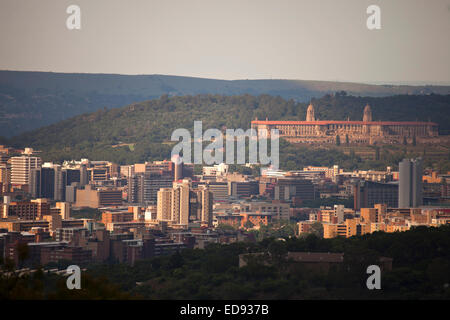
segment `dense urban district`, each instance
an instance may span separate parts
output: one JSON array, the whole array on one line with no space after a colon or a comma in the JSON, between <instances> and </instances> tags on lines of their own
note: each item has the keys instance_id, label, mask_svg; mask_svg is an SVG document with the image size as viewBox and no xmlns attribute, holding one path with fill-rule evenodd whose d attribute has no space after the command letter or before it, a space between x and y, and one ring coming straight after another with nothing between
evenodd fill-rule
<instances>
[{"instance_id":1,"label":"dense urban district","mask_svg":"<svg viewBox=\"0 0 450 320\"><path fill-rule=\"evenodd\" d=\"M448 117L449 96L430 95L375 98L348 97L344 91L310 101L307 105L268 96L225 96L163 97L140 104L83 115L6 140L0 148L0 257L1 263L0 298L153 299L247 299L385 298L416 299L450 298L450 148L447 123L435 119L436 110L445 110L441 118ZM170 159L170 132L177 128L192 129L193 120L203 120L203 128L254 128L260 135L275 128L280 132L280 169L251 164L194 165ZM65 284L66 267L73 264L82 267L82 290L68 290ZM380 266L382 273L382 290L369 291L366 286L366 267L374 264ZM417 112L418 119L411 119L408 103L414 106L425 102L430 118ZM341 108L349 115L330 120L331 110L337 110L346 102L354 108ZM381 112L390 102L400 108ZM387 118L400 111L405 113L397 119ZM215 102L217 114L210 115ZM234 107L226 112L224 105Z\"/></svg>"}]
</instances>

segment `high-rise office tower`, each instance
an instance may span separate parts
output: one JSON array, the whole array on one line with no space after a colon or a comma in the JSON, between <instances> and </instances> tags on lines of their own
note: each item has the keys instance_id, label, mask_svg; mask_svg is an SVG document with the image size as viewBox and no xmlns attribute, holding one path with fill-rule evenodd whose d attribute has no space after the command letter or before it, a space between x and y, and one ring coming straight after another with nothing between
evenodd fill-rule
<instances>
[{"instance_id":1,"label":"high-rise office tower","mask_svg":"<svg viewBox=\"0 0 450 320\"><path fill-rule=\"evenodd\" d=\"M405 208L418 207L422 205L422 161L419 157L419 159L405 159L399 163L399 197L398 206L401 208Z\"/></svg>"},{"instance_id":2,"label":"high-rise office tower","mask_svg":"<svg viewBox=\"0 0 450 320\"><path fill-rule=\"evenodd\" d=\"M179 225L188 225L190 213L190 189L191 185L189 180L183 180L182 182L174 183L172 188L161 188L157 194L157 219L160 221L171 221L171 223Z\"/></svg>"},{"instance_id":3,"label":"high-rise office tower","mask_svg":"<svg viewBox=\"0 0 450 320\"><path fill-rule=\"evenodd\" d=\"M30 177L32 169L40 168L41 164L41 158L27 155L12 157L11 160L11 184L14 186L18 186L27 190L29 190Z\"/></svg>"},{"instance_id":4,"label":"high-rise office tower","mask_svg":"<svg viewBox=\"0 0 450 320\"><path fill-rule=\"evenodd\" d=\"M75 169L65 168L64 167L63 172L65 172L65 179L64 183L66 186L71 185L75 182L76 183L80 184L81 173L81 169Z\"/></svg>"},{"instance_id":5,"label":"high-rise office tower","mask_svg":"<svg viewBox=\"0 0 450 320\"><path fill-rule=\"evenodd\" d=\"M81 164L80 167L80 186L82 187L88 184L88 177L87 168L86 164Z\"/></svg>"},{"instance_id":6,"label":"high-rise office tower","mask_svg":"<svg viewBox=\"0 0 450 320\"><path fill-rule=\"evenodd\" d=\"M65 186L64 179L65 181L66 171L61 171L61 166L56 164L50 163L44 163L42 168L38 168L31 170L30 179L30 189L29 191L33 197L41 198L45 198L59 201L64 200L65 196Z\"/></svg>"},{"instance_id":7,"label":"high-rise office tower","mask_svg":"<svg viewBox=\"0 0 450 320\"><path fill-rule=\"evenodd\" d=\"M200 186L196 192L197 208L197 217L201 222L203 224L207 225L208 227L212 226L213 214L213 193L205 186Z\"/></svg>"},{"instance_id":8,"label":"high-rise office tower","mask_svg":"<svg viewBox=\"0 0 450 320\"><path fill-rule=\"evenodd\" d=\"M131 203L146 204L155 203L157 200L157 192L162 188L171 188L173 183L172 178L173 177L156 174L148 173L138 173L128 178L128 202Z\"/></svg>"}]
</instances>

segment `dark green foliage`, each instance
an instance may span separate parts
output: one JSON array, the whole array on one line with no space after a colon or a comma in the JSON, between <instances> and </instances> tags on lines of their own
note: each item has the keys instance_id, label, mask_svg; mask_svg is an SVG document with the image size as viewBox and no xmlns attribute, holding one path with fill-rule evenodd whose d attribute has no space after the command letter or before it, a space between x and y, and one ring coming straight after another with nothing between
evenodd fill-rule
<instances>
[{"instance_id":1,"label":"dark green foliage","mask_svg":"<svg viewBox=\"0 0 450 320\"><path fill-rule=\"evenodd\" d=\"M71 218L78 218L76 219L83 218L101 220L101 216L102 214L101 210L94 208L85 207L85 208L76 209L72 208L71 213Z\"/></svg>"},{"instance_id":2,"label":"dark green foliage","mask_svg":"<svg viewBox=\"0 0 450 320\"><path fill-rule=\"evenodd\" d=\"M341 199L333 197L329 197L331 198L320 198L313 200L306 200L302 201L301 206L301 207L312 208L318 208L322 206L328 206L332 207L336 204L342 204L347 208L352 208L354 204L354 200L353 197L351 197L347 199Z\"/></svg>"},{"instance_id":3,"label":"dark green foliage","mask_svg":"<svg viewBox=\"0 0 450 320\"><path fill-rule=\"evenodd\" d=\"M175 256L160 257L139 262L133 267L120 264L109 266L102 265L89 267L90 276L105 275L111 282L120 284L122 289L143 298L163 299L450 299L449 281L450 251L450 226L444 226L439 228L430 228L420 227L406 232L389 234L378 232L360 237L325 239L312 235L300 238L286 238L286 241L277 241L272 238L268 238L256 244L248 243L235 243L228 245L210 245L204 250L184 250ZM289 251L316 252L344 252L344 267L333 267L325 272L290 263L283 255ZM381 285L383 289L370 291L366 287L366 266L378 263L378 257L393 257L393 270L389 272L382 272ZM268 251L270 255L248 258L246 267L238 268L238 255L243 253Z\"/></svg>"},{"instance_id":4,"label":"dark green foliage","mask_svg":"<svg viewBox=\"0 0 450 320\"><path fill-rule=\"evenodd\" d=\"M81 280L81 290L71 290L67 289L65 277L52 274L44 274L40 268L35 273L20 276L16 275L0 275L0 300L38 300L42 299L73 300L89 300L128 299L133 298L131 295L119 289L117 285L111 284L105 277L93 277L87 274L82 273Z\"/></svg>"},{"instance_id":5,"label":"dark green foliage","mask_svg":"<svg viewBox=\"0 0 450 320\"><path fill-rule=\"evenodd\" d=\"M165 256L139 261L133 266L122 264L102 264L89 266L87 272L82 273L82 290L67 290L64 277L44 274L40 272L20 278L0 276L0 299L121 299L134 298L157 299L450 299L450 225L437 228L418 227L406 232L388 233L377 232L359 237L324 239L312 234L302 238L288 237L283 241L267 238L257 243L238 242L227 245L211 244L205 249L186 249L171 256ZM344 252L343 266L335 266L323 271L290 262L285 256L285 252ZM381 271L381 290L367 290L367 266L378 263L379 257L393 257L393 268L391 272ZM246 267L238 268L239 254L265 252L270 254L249 257Z\"/></svg>"}]
</instances>

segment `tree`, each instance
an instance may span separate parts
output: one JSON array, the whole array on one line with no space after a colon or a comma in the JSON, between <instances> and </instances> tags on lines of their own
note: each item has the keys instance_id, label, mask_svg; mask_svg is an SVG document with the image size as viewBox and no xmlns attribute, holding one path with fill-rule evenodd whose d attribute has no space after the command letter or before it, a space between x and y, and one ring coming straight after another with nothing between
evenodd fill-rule
<instances>
[{"instance_id":1,"label":"tree","mask_svg":"<svg viewBox=\"0 0 450 320\"><path fill-rule=\"evenodd\" d=\"M236 228L229 224L223 223L219 223L219 224L216 229L225 233L229 232L233 232L236 231Z\"/></svg>"},{"instance_id":2,"label":"tree","mask_svg":"<svg viewBox=\"0 0 450 320\"><path fill-rule=\"evenodd\" d=\"M314 222L311 226L310 231L311 229L310 233L315 235L320 238L323 238L323 234L324 230L322 223L318 222Z\"/></svg>"},{"instance_id":3,"label":"tree","mask_svg":"<svg viewBox=\"0 0 450 320\"><path fill-rule=\"evenodd\" d=\"M249 219L244 225L244 226L246 229L250 229L254 227L254 225Z\"/></svg>"},{"instance_id":4,"label":"tree","mask_svg":"<svg viewBox=\"0 0 450 320\"><path fill-rule=\"evenodd\" d=\"M275 239L268 247L268 252L270 253L271 257L274 262L281 262L284 258L288 252L285 244L284 241L276 240Z\"/></svg>"},{"instance_id":5,"label":"tree","mask_svg":"<svg viewBox=\"0 0 450 320\"><path fill-rule=\"evenodd\" d=\"M27 243L18 243L17 246L18 258L19 262L19 266L22 266L29 256L29 248Z\"/></svg>"}]
</instances>

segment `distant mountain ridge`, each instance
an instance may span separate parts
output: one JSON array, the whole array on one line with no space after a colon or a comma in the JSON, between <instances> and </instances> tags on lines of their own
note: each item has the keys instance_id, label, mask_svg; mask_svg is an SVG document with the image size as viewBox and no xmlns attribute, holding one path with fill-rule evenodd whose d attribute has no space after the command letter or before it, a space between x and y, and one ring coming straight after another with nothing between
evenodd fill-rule
<instances>
[{"instance_id":1,"label":"distant mountain ridge","mask_svg":"<svg viewBox=\"0 0 450 320\"><path fill-rule=\"evenodd\" d=\"M268 79L264 80L224 80L177 76L157 75L131 75L64 73L13 71L0 71L0 136L9 137L66 119L73 116L102 109L120 107L131 103L158 98L163 95L176 96L204 94L236 95L247 94L255 95L266 94L306 103L312 98L317 98L329 93L345 91L350 95L357 96L379 97L403 94L450 94L450 86L418 86L396 85L377 85L343 82Z\"/></svg>"}]
</instances>

